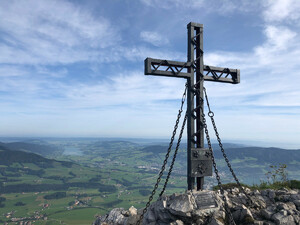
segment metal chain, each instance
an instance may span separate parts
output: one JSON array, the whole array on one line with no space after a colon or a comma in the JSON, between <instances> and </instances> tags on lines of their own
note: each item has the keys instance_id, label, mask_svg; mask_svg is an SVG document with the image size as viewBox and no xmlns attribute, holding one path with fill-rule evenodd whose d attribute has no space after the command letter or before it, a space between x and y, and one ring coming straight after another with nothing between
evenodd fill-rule
<instances>
[{"instance_id":1,"label":"metal chain","mask_svg":"<svg viewBox=\"0 0 300 225\"><path fill-rule=\"evenodd\" d=\"M177 144L173 157L170 167L169 166L169 171L167 177L165 181L164 186L160 194L159 195L160 198L163 194L165 190L168 183L168 181L171 175L173 168L176 158L180 144L182 136L185 126L187 118L187 113L186 111L185 115L181 130L178 138Z\"/></svg>"},{"instance_id":2,"label":"metal chain","mask_svg":"<svg viewBox=\"0 0 300 225\"><path fill-rule=\"evenodd\" d=\"M165 159L161 168L160 172L153 190L145 207L143 210L142 214L137 222L137 225L140 225L141 221L142 222L144 215L147 211L147 210L150 205L151 201L152 201L157 189L163 175L164 170L168 160L171 150L174 140L178 126L182 111L183 111L183 106L186 98L187 90L187 82L185 85L185 90L183 94L181 102L181 106L178 114L172 135L167 152L165 156Z\"/></svg>"},{"instance_id":3,"label":"metal chain","mask_svg":"<svg viewBox=\"0 0 300 225\"><path fill-rule=\"evenodd\" d=\"M250 202L251 205L253 203L251 198L250 197L245 191L238 179L234 171L233 170L228 158L223 147L223 145L219 134L215 123L214 117L214 113L211 111L209 103L208 98L206 91L207 90L203 87L204 92L207 104L208 110L209 110L208 115L210 117L215 133L215 134L217 138L218 143L221 150L224 158L231 173L239 187L239 189L243 192Z\"/></svg>"},{"instance_id":4,"label":"metal chain","mask_svg":"<svg viewBox=\"0 0 300 225\"><path fill-rule=\"evenodd\" d=\"M229 208L226 197L225 196L224 190L222 186L221 179L219 175L219 174L215 160L212 148L212 143L211 145L210 137L208 131L205 115L206 114L202 113L202 118L203 126L205 130L206 137L208 145L211 155L213 165L216 176L216 177L218 184L222 197L222 198L224 202L224 206L226 213L228 216L229 222L231 225L235 225L235 223L233 219L233 217Z\"/></svg>"}]
</instances>

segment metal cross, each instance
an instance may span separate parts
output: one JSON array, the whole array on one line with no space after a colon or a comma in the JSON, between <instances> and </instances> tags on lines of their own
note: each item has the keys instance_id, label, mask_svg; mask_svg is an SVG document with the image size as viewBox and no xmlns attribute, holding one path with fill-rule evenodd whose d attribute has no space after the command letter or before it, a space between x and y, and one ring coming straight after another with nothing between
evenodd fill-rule
<instances>
[{"instance_id":1,"label":"metal cross","mask_svg":"<svg viewBox=\"0 0 300 225\"><path fill-rule=\"evenodd\" d=\"M240 70L203 65L203 25L197 23L191 22L187 25L188 33L188 49L187 62L182 62L149 58L145 58L145 75L167 76L169 77L186 78L188 83L187 98L187 110L188 114L187 135L188 139L187 148L187 176L188 190L194 189L195 183L195 177L197 181L197 190L203 189L204 180L204 176L212 176L212 166L211 157L207 157L207 149L204 148L204 129L202 121L203 107L203 85L204 81L222 82L227 83L236 84L240 82ZM200 173L199 173L198 165L204 165L209 169Z\"/></svg>"}]
</instances>

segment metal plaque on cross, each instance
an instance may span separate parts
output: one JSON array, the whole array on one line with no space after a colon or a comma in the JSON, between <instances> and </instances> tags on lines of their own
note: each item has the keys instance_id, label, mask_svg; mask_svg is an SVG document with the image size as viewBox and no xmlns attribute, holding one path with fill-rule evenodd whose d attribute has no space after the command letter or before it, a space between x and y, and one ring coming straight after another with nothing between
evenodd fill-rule
<instances>
[{"instance_id":1,"label":"metal plaque on cross","mask_svg":"<svg viewBox=\"0 0 300 225\"><path fill-rule=\"evenodd\" d=\"M191 174L193 177L197 177L212 176L212 162L211 153L209 149L205 148L192 148L191 151Z\"/></svg>"}]
</instances>

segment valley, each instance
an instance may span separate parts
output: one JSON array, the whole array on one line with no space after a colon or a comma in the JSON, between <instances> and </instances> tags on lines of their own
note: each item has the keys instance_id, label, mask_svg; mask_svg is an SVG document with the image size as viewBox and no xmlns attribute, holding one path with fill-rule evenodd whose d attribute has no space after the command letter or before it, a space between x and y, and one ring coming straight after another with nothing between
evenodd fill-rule
<instances>
[{"instance_id":1,"label":"valley","mask_svg":"<svg viewBox=\"0 0 300 225\"><path fill-rule=\"evenodd\" d=\"M30 221L36 224L91 224L96 214L103 214L115 207L121 207L128 208L133 205L137 208L142 208L146 202L155 182L167 149L167 143L150 142L138 142L122 140L70 139L48 139L44 140L35 140L6 143L0 143L0 223L13 224L18 221ZM270 165L281 163L287 164L288 179L300 179L300 150L288 150L273 148L265 148L236 145L227 143L225 149L234 169L241 182L252 185L266 179L265 173L270 169ZM186 187L186 159L185 144L183 143L179 151L172 175L166 190L167 194L184 192ZM227 183L233 181L220 152L216 145L214 145L216 159L223 183ZM206 188L211 188L216 184L213 177L205 178ZM164 179L162 179L161 186L163 185Z\"/></svg>"}]
</instances>

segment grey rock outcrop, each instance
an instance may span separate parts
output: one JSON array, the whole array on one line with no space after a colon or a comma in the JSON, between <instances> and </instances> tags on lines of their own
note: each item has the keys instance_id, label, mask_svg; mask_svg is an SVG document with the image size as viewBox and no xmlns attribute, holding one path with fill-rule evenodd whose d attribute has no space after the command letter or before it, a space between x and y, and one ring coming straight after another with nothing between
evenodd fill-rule
<instances>
[{"instance_id":1,"label":"grey rock outcrop","mask_svg":"<svg viewBox=\"0 0 300 225\"><path fill-rule=\"evenodd\" d=\"M251 202L244 194L240 192L238 188L225 190L225 196L236 224L274 225L300 225L300 191L284 189L280 190L275 190L251 191L246 188L245 190L251 198ZM199 224L210 225L222 225L226 224L226 215L222 198L219 191L192 191L187 191L182 194L175 194L168 196L164 196L157 201L151 204L146 213L141 224L148 225L195 225ZM97 218L93 225L135 225L139 219L143 209L137 210L132 206L128 211L121 208L112 209L108 214Z\"/></svg>"}]
</instances>

